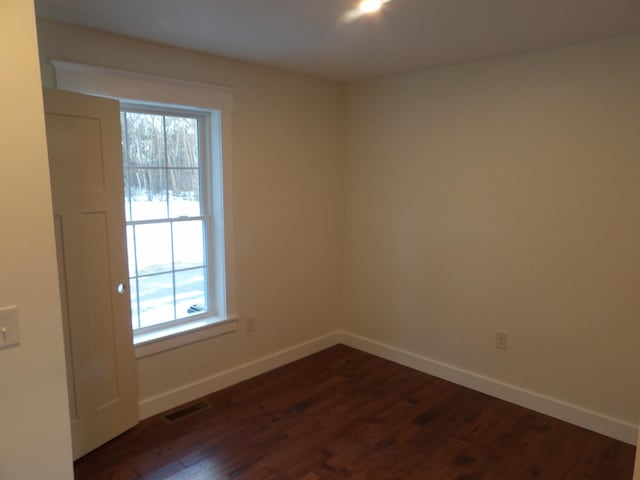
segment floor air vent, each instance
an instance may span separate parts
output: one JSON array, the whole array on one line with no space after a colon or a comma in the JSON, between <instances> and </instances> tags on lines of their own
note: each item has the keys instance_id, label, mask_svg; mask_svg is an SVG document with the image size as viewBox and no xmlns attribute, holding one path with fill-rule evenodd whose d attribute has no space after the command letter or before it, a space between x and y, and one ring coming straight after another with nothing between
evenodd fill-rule
<instances>
[{"instance_id":1,"label":"floor air vent","mask_svg":"<svg viewBox=\"0 0 640 480\"><path fill-rule=\"evenodd\" d=\"M205 401L199 401L192 404L187 405L171 412L163 416L164 420L168 423L172 423L189 416L204 410L210 408L210 404Z\"/></svg>"}]
</instances>

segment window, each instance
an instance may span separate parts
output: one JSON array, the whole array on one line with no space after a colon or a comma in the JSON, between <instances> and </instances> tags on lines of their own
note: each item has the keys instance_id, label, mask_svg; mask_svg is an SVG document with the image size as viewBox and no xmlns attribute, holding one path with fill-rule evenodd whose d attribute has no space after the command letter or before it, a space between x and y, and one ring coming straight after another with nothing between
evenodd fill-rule
<instances>
[{"instance_id":1,"label":"window","mask_svg":"<svg viewBox=\"0 0 640 480\"><path fill-rule=\"evenodd\" d=\"M121 117L125 187L125 201L132 318L133 329L143 331L172 322L179 322L195 317L215 314L215 275L211 274L209 266L212 256L208 249L212 212L206 178L210 171L207 165L209 119L207 115L172 109L144 109L124 104L122 108Z\"/></svg>"},{"instance_id":2,"label":"window","mask_svg":"<svg viewBox=\"0 0 640 480\"><path fill-rule=\"evenodd\" d=\"M123 137L126 213L135 351L138 358L236 330L233 255L230 131L234 89L230 87L161 77L52 59L58 88L120 100Z\"/></svg>"}]
</instances>

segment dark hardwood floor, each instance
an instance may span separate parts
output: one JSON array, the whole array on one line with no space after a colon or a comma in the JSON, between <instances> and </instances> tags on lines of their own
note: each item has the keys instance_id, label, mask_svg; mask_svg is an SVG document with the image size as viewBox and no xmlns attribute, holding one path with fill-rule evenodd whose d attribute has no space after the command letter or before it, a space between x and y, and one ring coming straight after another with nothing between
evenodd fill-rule
<instances>
[{"instance_id":1,"label":"dark hardwood floor","mask_svg":"<svg viewBox=\"0 0 640 480\"><path fill-rule=\"evenodd\" d=\"M76 462L76 479L191 479L204 480L223 479L276 480L365 479L468 480L579 479L628 480L632 478L634 447L577 427L344 346L337 346L206 397L211 407L168 424L160 415L143 421L140 425Z\"/></svg>"}]
</instances>

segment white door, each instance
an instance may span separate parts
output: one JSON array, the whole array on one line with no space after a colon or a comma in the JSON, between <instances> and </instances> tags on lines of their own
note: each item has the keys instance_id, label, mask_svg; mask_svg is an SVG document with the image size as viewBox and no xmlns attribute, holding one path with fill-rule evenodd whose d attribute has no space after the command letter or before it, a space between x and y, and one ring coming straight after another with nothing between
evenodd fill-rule
<instances>
[{"instance_id":1,"label":"white door","mask_svg":"<svg viewBox=\"0 0 640 480\"><path fill-rule=\"evenodd\" d=\"M117 101L55 90L45 89L44 98L57 251L67 359L67 370L74 460L82 456L138 423L136 366L133 349L126 251L121 140L120 134L119 105Z\"/></svg>"}]
</instances>

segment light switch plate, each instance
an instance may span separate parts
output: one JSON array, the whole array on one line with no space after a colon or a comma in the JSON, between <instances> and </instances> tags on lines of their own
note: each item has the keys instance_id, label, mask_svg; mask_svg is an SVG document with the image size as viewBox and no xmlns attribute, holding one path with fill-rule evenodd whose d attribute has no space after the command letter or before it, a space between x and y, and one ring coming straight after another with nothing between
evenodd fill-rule
<instances>
[{"instance_id":1,"label":"light switch plate","mask_svg":"<svg viewBox=\"0 0 640 480\"><path fill-rule=\"evenodd\" d=\"M13 306L11 307L0 308L0 349L9 347L19 345L20 341L19 327L17 311L17 307Z\"/></svg>"}]
</instances>

